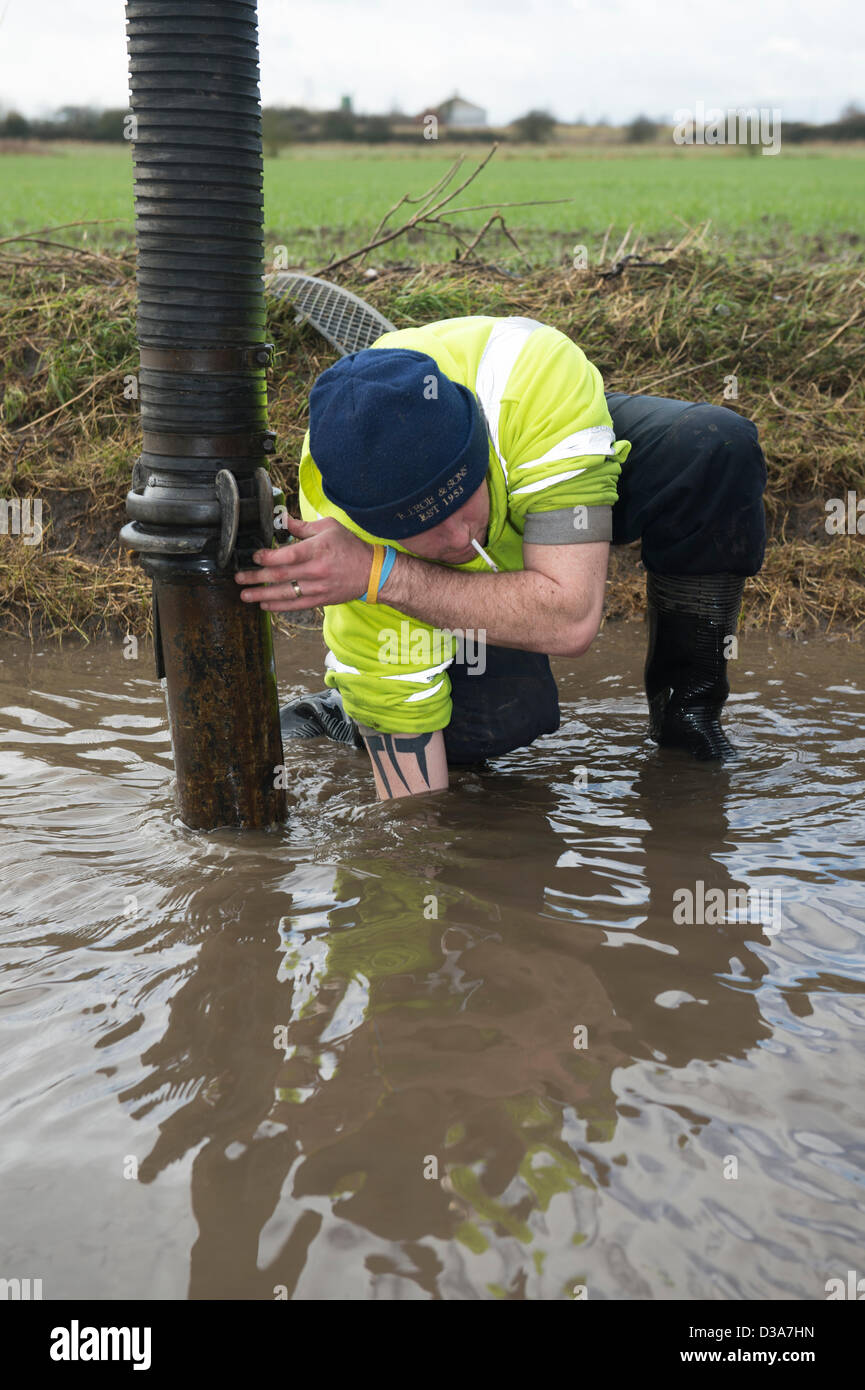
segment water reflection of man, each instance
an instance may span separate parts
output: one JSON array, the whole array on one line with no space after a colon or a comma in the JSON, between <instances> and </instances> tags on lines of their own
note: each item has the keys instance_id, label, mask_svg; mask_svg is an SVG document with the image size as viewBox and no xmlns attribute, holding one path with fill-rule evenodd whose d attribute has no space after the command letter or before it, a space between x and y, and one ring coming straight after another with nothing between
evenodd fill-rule
<instances>
[{"instance_id":1,"label":"water reflection of man","mask_svg":"<svg viewBox=\"0 0 865 1390\"><path fill-rule=\"evenodd\" d=\"M334 1297L390 1273L396 1286L415 1283L431 1297L477 1296L464 1267L469 1251L489 1250L504 1283L539 1280L537 1256L591 1230L599 1189L617 1181L603 1147L617 1133L622 1087L642 1061L676 1072L693 1061L743 1057L768 1033L754 986L766 969L747 944L754 928L674 925L672 895L683 867L670 848L679 840L683 803L693 818L687 873L725 890L732 881L718 856L730 847L723 798L692 796L703 777L696 765L672 780L655 759L638 756L639 772L620 800L629 830L608 869L571 863L563 852L585 840L585 827L567 831L567 789L504 771L481 778L497 827L488 852L478 859L475 797L439 801L394 808L386 825L365 828L357 845L344 845L333 880L318 899L308 886L293 910L284 886L285 863L271 880L264 852L254 906L213 879L194 892L185 908L189 929L202 935L194 970L173 997L167 1029L142 1057L148 1072L121 1098L144 1116L157 1098L174 1097L153 1151L140 1162L145 1183L194 1148L192 1201L200 1232L190 1256L190 1298L272 1298L275 1287ZM574 1218L566 1232L540 1235L535 1220L557 1193L569 1193ZM598 1259L590 1237L574 1259L575 1274ZM282 917L281 968L274 969L274 922ZM369 1236L391 1245L391 1255L370 1254ZM574 1025L587 1028L588 1046L574 1048ZM428 1155L438 1158L438 1180L423 1175ZM546 1296L563 1296L544 1274ZM438 916L423 912L432 891ZM702 1123L690 1110L682 1128Z\"/></svg>"}]
</instances>

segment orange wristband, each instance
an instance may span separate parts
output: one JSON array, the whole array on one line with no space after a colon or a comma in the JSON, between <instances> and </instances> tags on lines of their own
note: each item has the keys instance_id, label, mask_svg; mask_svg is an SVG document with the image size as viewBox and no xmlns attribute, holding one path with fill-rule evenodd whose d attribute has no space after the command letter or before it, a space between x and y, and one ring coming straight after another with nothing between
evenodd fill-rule
<instances>
[{"instance_id":1,"label":"orange wristband","mask_svg":"<svg viewBox=\"0 0 865 1390\"><path fill-rule=\"evenodd\" d=\"M378 592L381 573L386 553L385 546L378 544L374 544L374 555L370 572L366 597L368 603L377 603Z\"/></svg>"}]
</instances>

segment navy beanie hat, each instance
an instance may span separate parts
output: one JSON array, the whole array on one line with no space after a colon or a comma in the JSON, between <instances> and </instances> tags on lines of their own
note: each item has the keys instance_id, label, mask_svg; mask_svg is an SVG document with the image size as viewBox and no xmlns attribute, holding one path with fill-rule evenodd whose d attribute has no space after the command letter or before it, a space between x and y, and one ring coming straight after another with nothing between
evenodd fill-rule
<instances>
[{"instance_id":1,"label":"navy beanie hat","mask_svg":"<svg viewBox=\"0 0 865 1390\"><path fill-rule=\"evenodd\" d=\"M413 349L363 349L340 359L320 375L310 392L310 453L320 471L325 495L368 533L397 541L432 528L465 503L485 479L489 461L489 438L484 418L475 396L467 387L448 378L430 355Z\"/></svg>"}]
</instances>

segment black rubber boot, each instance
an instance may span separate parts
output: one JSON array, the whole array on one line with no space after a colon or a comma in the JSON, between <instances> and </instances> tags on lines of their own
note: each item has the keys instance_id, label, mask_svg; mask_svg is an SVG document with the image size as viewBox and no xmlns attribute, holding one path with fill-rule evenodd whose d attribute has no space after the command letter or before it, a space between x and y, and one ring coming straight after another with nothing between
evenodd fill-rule
<instances>
[{"instance_id":1,"label":"black rubber boot","mask_svg":"<svg viewBox=\"0 0 865 1390\"><path fill-rule=\"evenodd\" d=\"M729 638L735 635L746 578L736 575L668 576L647 573L648 648L644 676L650 715L649 736L663 747L682 747L699 760L724 760L738 756L720 726L720 711L729 693L725 647Z\"/></svg>"},{"instance_id":2,"label":"black rubber boot","mask_svg":"<svg viewBox=\"0 0 865 1390\"><path fill-rule=\"evenodd\" d=\"M325 736L335 741L362 748L364 744L354 720L346 714L339 691L332 687L315 694L302 697L280 708L280 725L283 738L298 737L310 738Z\"/></svg>"}]
</instances>

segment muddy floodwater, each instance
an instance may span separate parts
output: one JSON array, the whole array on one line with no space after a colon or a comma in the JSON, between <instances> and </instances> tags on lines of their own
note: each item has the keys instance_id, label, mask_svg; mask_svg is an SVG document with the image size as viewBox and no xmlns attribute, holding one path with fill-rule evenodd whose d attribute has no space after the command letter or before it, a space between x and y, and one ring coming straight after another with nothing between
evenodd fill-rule
<instances>
[{"instance_id":1,"label":"muddy floodwater","mask_svg":"<svg viewBox=\"0 0 865 1390\"><path fill-rule=\"evenodd\" d=\"M365 754L321 740L286 743L292 818L276 833L190 832L174 817L169 729L150 651L126 661L121 644L0 645L0 1277L42 1279L43 1299L519 1299L727 1300L825 1300L827 1280L865 1272L865 649L844 640L743 636L725 726L743 754L736 766L700 765L645 740L644 628L610 625L582 660L555 662L564 713L560 732L483 768L454 773L450 793L379 805ZM321 688L323 645L317 632L276 642L281 697Z\"/></svg>"}]
</instances>

